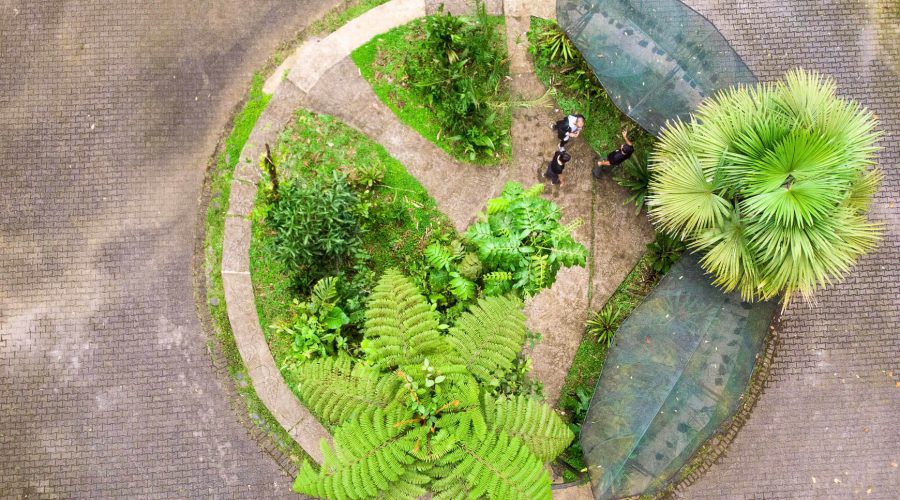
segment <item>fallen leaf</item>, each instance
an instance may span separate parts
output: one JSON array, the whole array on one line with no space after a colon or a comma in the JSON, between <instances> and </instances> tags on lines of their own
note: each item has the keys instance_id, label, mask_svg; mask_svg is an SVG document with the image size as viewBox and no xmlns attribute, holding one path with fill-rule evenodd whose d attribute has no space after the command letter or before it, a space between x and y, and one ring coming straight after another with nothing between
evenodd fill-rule
<instances>
[{"instance_id":1,"label":"fallen leaf","mask_svg":"<svg viewBox=\"0 0 900 500\"><path fill-rule=\"evenodd\" d=\"M843 483L842 482L839 478L834 478L834 483L839 484Z\"/></svg>"},{"instance_id":2,"label":"fallen leaf","mask_svg":"<svg viewBox=\"0 0 900 500\"><path fill-rule=\"evenodd\" d=\"M811 479L812 479L812 483L815 484L817 483L817 481L816 477L812 476Z\"/></svg>"}]
</instances>

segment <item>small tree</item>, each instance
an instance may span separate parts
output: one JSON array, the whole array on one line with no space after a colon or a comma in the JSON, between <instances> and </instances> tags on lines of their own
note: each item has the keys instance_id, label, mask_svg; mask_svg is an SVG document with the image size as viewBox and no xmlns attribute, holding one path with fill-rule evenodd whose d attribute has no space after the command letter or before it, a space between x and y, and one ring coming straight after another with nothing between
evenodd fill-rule
<instances>
[{"instance_id":1,"label":"small tree","mask_svg":"<svg viewBox=\"0 0 900 500\"><path fill-rule=\"evenodd\" d=\"M301 398L324 424L334 426L334 450L323 443L324 464L317 472L308 462L303 465L293 486L297 492L324 498L416 498L430 490L439 498L550 499L550 479L544 466L570 444L573 434L550 407L523 396L494 398L490 393L491 383L510 370L526 336L525 321L519 298L491 297L480 300L443 334L438 315L409 279L395 271L389 271L381 278L368 303L364 346L366 362L354 364L348 357L320 359L302 366Z\"/></svg>"},{"instance_id":2,"label":"small tree","mask_svg":"<svg viewBox=\"0 0 900 500\"><path fill-rule=\"evenodd\" d=\"M874 116L856 103L837 98L832 80L798 69L787 74L784 82L736 88L703 102L690 123L669 123L651 158L652 179L648 204L652 221L661 229L685 240L691 250L705 252L700 265L715 275L714 283L728 291L738 289L746 300L770 299L782 293L785 308L796 292L807 298L848 271L858 257L874 247L880 235L880 227L865 220L869 205L883 175L872 167L878 135Z\"/></svg>"}]
</instances>

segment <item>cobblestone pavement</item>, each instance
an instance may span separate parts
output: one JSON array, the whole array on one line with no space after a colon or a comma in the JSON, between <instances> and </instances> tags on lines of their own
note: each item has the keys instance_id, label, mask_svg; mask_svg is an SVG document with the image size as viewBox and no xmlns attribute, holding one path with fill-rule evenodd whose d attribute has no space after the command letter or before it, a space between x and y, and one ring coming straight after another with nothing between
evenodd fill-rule
<instances>
[{"instance_id":1,"label":"cobblestone pavement","mask_svg":"<svg viewBox=\"0 0 900 500\"><path fill-rule=\"evenodd\" d=\"M191 274L198 200L206 163L229 116L249 85L251 73L276 47L337 0L190 0L54 1L0 0L0 421L0 498L191 497L272 497L288 493L289 482L272 459L262 453L227 403L227 390L216 378L195 310Z\"/></svg>"},{"instance_id":2,"label":"cobblestone pavement","mask_svg":"<svg viewBox=\"0 0 900 500\"><path fill-rule=\"evenodd\" d=\"M722 32L761 80L774 80L790 68L801 66L830 74L837 80L840 94L860 101L878 115L885 133L880 161L886 177L872 210L874 218L885 222L886 236L878 249L860 262L846 281L819 295L817 305L795 304L787 310L768 385L749 419L721 460L684 495L690 498L757 498L838 497L895 498L900 488L900 427L898 423L900 408L900 256L900 76L890 73L878 52L866 5L859 1L803 0L762 0L754 2L731 0L690 0L686 2L708 17Z\"/></svg>"}]
</instances>

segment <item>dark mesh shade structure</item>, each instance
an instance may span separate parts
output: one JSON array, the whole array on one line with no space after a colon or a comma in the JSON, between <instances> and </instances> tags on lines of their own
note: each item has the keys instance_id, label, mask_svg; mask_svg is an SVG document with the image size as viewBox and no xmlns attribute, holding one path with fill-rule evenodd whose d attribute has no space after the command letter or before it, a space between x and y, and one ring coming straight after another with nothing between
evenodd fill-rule
<instances>
[{"instance_id":1,"label":"dark mesh shade structure","mask_svg":"<svg viewBox=\"0 0 900 500\"><path fill-rule=\"evenodd\" d=\"M658 135L667 120L676 118L687 119L703 98L713 95L716 91L736 85L756 83L756 78L713 25L705 18L677 0L558 0L557 5L558 22L581 52L614 103L625 113L650 133Z\"/></svg>"},{"instance_id":2,"label":"dark mesh shade structure","mask_svg":"<svg viewBox=\"0 0 900 500\"><path fill-rule=\"evenodd\" d=\"M777 306L775 302L749 304L741 301L738 293L726 294L712 285L694 256L684 256L622 324L615 337L615 345L609 352L581 432L581 441L595 497L601 499L650 493L663 486L687 461L698 447L736 412Z\"/></svg>"}]
</instances>

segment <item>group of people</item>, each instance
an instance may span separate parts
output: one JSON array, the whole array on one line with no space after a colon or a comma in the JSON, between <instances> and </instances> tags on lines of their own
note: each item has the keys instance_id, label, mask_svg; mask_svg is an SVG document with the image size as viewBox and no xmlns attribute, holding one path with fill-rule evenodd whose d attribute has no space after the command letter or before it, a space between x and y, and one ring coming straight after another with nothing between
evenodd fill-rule
<instances>
[{"instance_id":1,"label":"group of people","mask_svg":"<svg viewBox=\"0 0 900 500\"><path fill-rule=\"evenodd\" d=\"M585 127L585 117L580 114L573 114L565 117L549 126L558 133L559 143L557 149L542 176L550 180L553 185L559 186L563 185L563 174L566 165L571 159L571 155L567 153L565 147L571 139L579 136ZM622 136L625 142L616 149L608 154L606 160L596 162L598 167L613 167L622 163L632 156L634 148L628 137L627 128L622 131Z\"/></svg>"}]
</instances>

